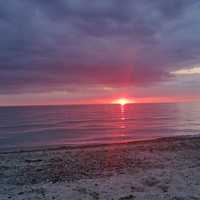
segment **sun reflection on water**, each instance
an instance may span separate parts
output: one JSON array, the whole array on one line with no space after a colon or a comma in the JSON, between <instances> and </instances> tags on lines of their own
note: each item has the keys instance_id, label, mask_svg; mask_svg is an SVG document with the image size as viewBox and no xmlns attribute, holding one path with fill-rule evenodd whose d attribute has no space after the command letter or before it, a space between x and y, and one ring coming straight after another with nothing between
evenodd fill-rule
<instances>
[{"instance_id":1,"label":"sun reflection on water","mask_svg":"<svg viewBox=\"0 0 200 200\"><path fill-rule=\"evenodd\" d=\"M126 105L121 105L120 108L120 130L121 128L120 135L122 137L126 136L125 135L124 129L126 128L125 123L125 107L124 106Z\"/></svg>"}]
</instances>

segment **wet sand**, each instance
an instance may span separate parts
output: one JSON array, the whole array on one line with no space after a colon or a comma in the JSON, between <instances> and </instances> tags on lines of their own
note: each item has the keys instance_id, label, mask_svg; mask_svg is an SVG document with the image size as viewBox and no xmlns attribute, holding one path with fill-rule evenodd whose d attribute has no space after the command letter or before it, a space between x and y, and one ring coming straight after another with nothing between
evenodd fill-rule
<instances>
[{"instance_id":1,"label":"wet sand","mask_svg":"<svg viewBox=\"0 0 200 200\"><path fill-rule=\"evenodd\" d=\"M86 199L125 200L129 199L144 200L156 200L160 199L171 200L200 200L200 136L192 137L181 137L161 139L152 141L136 142L128 144L95 146L70 149L66 147L36 149L26 151L0 152L0 200L15 199L15 200L56 199L60 200L69 199L79 200Z\"/></svg>"}]
</instances>

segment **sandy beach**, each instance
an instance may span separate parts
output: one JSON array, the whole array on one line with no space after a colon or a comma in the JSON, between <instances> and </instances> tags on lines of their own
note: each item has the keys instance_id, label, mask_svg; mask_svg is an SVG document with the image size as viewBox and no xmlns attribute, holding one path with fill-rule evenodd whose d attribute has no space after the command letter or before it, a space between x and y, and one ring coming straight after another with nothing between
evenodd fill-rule
<instances>
[{"instance_id":1,"label":"sandy beach","mask_svg":"<svg viewBox=\"0 0 200 200\"><path fill-rule=\"evenodd\" d=\"M135 142L129 144L111 145L107 145L92 147L76 148L72 149L65 147L60 147L52 149L47 149L23 151L3 152L0 153L0 199L5 200L9 199L18 200L53 199L59 200L70 199L79 200L86 199L91 200L95 199L116 200L126 200L130 199L143 200L196 200L200 199L200 136L192 137L181 137L160 139L152 141Z\"/></svg>"}]
</instances>

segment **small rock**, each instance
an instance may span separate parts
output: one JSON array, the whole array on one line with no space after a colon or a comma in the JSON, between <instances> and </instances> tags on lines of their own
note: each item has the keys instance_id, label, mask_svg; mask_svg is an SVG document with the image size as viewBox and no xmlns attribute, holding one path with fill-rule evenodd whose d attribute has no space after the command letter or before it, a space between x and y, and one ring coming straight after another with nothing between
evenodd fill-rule
<instances>
[{"instance_id":1,"label":"small rock","mask_svg":"<svg viewBox=\"0 0 200 200\"><path fill-rule=\"evenodd\" d=\"M144 184L150 187L157 185L159 182L159 180L154 177L148 177L150 178L146 178L144 181Z\"/></svg>"},{"instance_id":2,"label":"small rock","mask_svg":"<svg viewBox=\"0 0 200 200\"><path fill-rule=\"evenodd\" d=\"M169 186L167 185L162 184L162 185L157 186L164 192L167 192L169 188Z\"/></svg>"},{"instance_id":3,"label":"small rock","mask_svg":"<svg viewBox=\"0 0 200 200\"><path fill-rule=\"evenodd\" d=\"M24 194L24 192L19 192L18 195L20 195Z\"/></svg>"},{"instance_id":4,"label":"small rock","mask_svg":"<svg viewBox=\"0 0 200 200\"><path fill-rule=\"evenodd\" d=\"M131 195L126 196L118 198L120 199L118 200L131 200L137 198L135 196L131 194Z\"/></svg>"}]
</instances>

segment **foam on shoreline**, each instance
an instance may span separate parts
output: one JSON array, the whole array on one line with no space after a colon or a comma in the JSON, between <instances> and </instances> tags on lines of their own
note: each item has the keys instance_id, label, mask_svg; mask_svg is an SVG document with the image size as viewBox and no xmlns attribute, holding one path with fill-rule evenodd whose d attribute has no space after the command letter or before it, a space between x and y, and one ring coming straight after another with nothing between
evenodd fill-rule
<instances>
[{"instance_id":1,"label":"foam on shoreline","mask_svg":"<svg viewBox=\"0 0 200 200\"><path fill-rule=\"evenodd\" d=\"M48 151L60 150L64 149L68 150L79 149L86 149L91 148L106 147L117 146L132 145L156 142L162 141L175 140L185 140L189 139L196 138L200 137L200 134L197 134L193 135L185 135L166 137L159 137L148 139L142 139L119 142L106 143L86 144L79 144L73 145L65 144L51 145L35 146L27 147L29 146L17 147L0 148L0 154L9 153L16 153L29 152Z\"/></svg>"}]
</instances>

